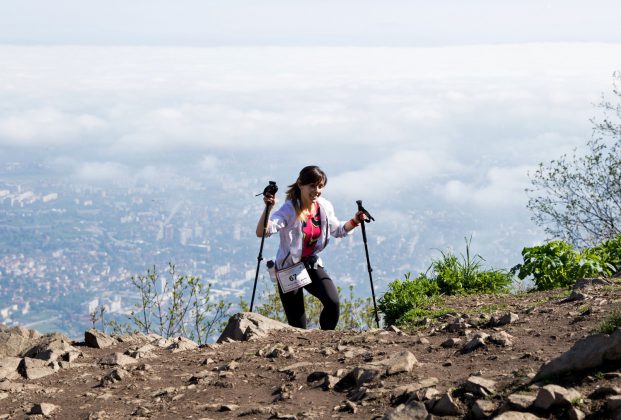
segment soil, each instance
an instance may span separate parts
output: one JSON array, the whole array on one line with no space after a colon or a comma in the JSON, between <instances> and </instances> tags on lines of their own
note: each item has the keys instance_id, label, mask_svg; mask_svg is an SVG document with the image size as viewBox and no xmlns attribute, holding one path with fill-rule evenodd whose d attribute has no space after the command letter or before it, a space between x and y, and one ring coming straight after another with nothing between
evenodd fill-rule
<instances>
[{"instance_id":1,"label":"soil","mask_svg":"<svg viewBox=\"0 0 621 420\"><path fill-rule=\"evenodd\" d=\"M621 283L612 283L587 289L585 300L566 301L568 292L560 290L512 295L485 295L448 298L444 304L456 313L432 320L415 330L401 332L396 329L371 330L363 332L345 331L275 331L265 338L244 342L231 342L207 346L175 353L159 348L125 368L105 366L99 363L103 357L115 352L122 353L137 346L131 343L119 343L104 349L89 348L82 343L74 343L82 353L81 357L51 375L38 379L20 379L0 382L0 418L41 418L45 416L30 414L35 403L51 403L56 407L47 418L62 419L222 419L227 418L269 419L381 418L399 403L398 387L434 377L438 380L435 388L441 393L452 392L463 413L454 418L464 417L474 401L473 396L459 391L469 377L477 375L496 382L497 394L486 398L498 408L510 393L536 391L541 384L531 384L531 379L543 363L569 350L576 341L597 332L601 323L611 312L621 310ZM346 391L324 390L321 382L308 382L310 374L320 371L341 378L353 368L381 360L403 351L410 351L419 362L411 371L382 377L365 385L367 395L359 401ZM596 369L554 379L554 383L576 389L583 397L579 407L590 418L606 418L605 399L588 397L599 387L621 387L621 365L607 363ZM477 331L492 334L501 331L510 334L512 344L507 346L489 344L464 355L460 350ZM490 318L515 313L519 318L506 325L493 327ZM441 345L449 338L460 338L462 343L448 349ZM562 418L566 413L538 413L543 418ZM106 380L115 369L120 379Z\"/></svg>"}]
</instances>

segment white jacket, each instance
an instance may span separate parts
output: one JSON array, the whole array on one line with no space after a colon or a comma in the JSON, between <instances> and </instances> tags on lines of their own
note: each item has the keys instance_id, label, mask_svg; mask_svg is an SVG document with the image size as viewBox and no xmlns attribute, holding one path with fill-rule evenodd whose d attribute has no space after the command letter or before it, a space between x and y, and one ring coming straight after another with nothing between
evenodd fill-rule
<instances>
[{"instance_id":1,"label":"white jacket","mask_svg":"<svg viewBox=\"0 0 621 420\"><path fill-rule=\"evenodd\" d=\"M280 243L276 258L276 268L279 269L298 263L301 259L303 243L302 222L297 218L295 209L291 200L287 200L279 209L270 216L266 236L270 236L276 232L280 232ZM345 237L350 233L345 230L345 222L340 222L335 215L333 206L330 202L322 197L318 197L317 200L319 206L321 225L321 236L318 240L313 255L315 255L323 250L327 245L329 241L329 235L336 237ZM323 266L321 259L317 259L317 265Z\"/></svg>"}]
</instances>

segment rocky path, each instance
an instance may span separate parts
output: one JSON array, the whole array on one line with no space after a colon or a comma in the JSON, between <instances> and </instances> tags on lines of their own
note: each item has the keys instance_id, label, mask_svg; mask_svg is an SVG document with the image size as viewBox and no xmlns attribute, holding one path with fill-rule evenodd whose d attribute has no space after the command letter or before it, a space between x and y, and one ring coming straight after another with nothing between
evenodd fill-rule
<instances>
[{"instance_id":1,"label":"rocky path","mask_svg":"<svg viewBox=\"0 0 621 420\"><path fill-rule=\"evenodd\" d=\"M238 328L230 327L227 336L252 340L238 341L223 337L223 343L200 347L185 339L170 340L139 334L116 339L94 331L86 334L84 343L72 343L60 334L42 336L29 330L0 328L0 418L111 419L217 419L226 418L271 419L379 418L396 419L444 417L463 418L621 418L621 329L610 335L594 335L603 319L615 310L621 310L621 284L608 280L583 282L571 295L560 291L509 296L486 296L451 298L446 304L456 313L426 324L417 331L403 332L395 328L359 332L300 331L281 325L277 331L254 314L236 316Z\"/></svg>"}]
</instances>

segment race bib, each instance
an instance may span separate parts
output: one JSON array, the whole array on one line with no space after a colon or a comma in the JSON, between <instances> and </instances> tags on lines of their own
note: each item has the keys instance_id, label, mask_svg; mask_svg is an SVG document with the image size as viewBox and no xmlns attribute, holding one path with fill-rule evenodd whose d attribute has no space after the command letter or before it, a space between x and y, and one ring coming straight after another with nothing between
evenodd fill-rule
<instances>
[{"instance_id":1,"label":"race bib","mask_svg":"<svg viewBox=\"0 0 621 420\"><path fill-rule=\"evenodd\" d=\"M305 268L304 263L300 262L292 266L276 271L276 276L283 293L287 293L309 284L312 282L310 276Z\"/></svg>"}]
</instances>

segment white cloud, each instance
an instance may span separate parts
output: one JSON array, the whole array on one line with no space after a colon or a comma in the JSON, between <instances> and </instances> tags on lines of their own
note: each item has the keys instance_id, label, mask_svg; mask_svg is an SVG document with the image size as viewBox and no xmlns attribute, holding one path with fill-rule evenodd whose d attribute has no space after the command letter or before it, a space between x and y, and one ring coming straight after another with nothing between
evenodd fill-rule
<instances>
[{"instance_id":1,"label":"white cloud","mask_svg":"<svg viewBox=\"0 0 621 420\"><path fill-rule=\"evenodd\" d=\"M447 161L439 156L432 156L428 152L419 150L407 150L398 152L386 157L377 156L377 160L360 169L344 172L335 177L329 178L329 194L350 198L356 197L361 198L365 197L376 198L399 195L416 188L420 188L432 178L442 174L446 171L455 169L455 164Z\"/></svg>"},{"instance_id":2,"label":"white cloud","mask_svg":"<svg viewBox=\"0 0 621 420\"><path fill-rule=\"evenodd\" d=\"M96 182L112 182L129 178L130 174L130 169L123 165L113 162L84 162L76 168L76 173L77 178L83 181Z\"/></svg>"},{"instance_id":3,"label":"white cloud","mask_svg":"<svg viewBox=\"0 0 621 420\"><path fill-rule=\"evenodd\" d=\"M527 200L524 190L529 184L526 174L535 167L518 166L505 168L493 167L488 170L482 182L471 182L454 179L448 182L436 191L436 195L450 203L469 207L474 206L479 208L493 211L511 208L518 208L523 209Z\"/></svg>"},{"instance_id":4,"label":"white cloud","mask_svg":"<svg viewBox=\"0 0 621 420\"><path fill-rule=\"evenodd\" d=\"M84 137L88 137L94 132L101 130L106 126L105 122L97 116L86 114L73 114L49 107L36 108L20 112L10 113L6 115L0 115L0 145L10 146L33 147L43 146L66 145L80 142Z\"/></svg>"}]
</instances>

